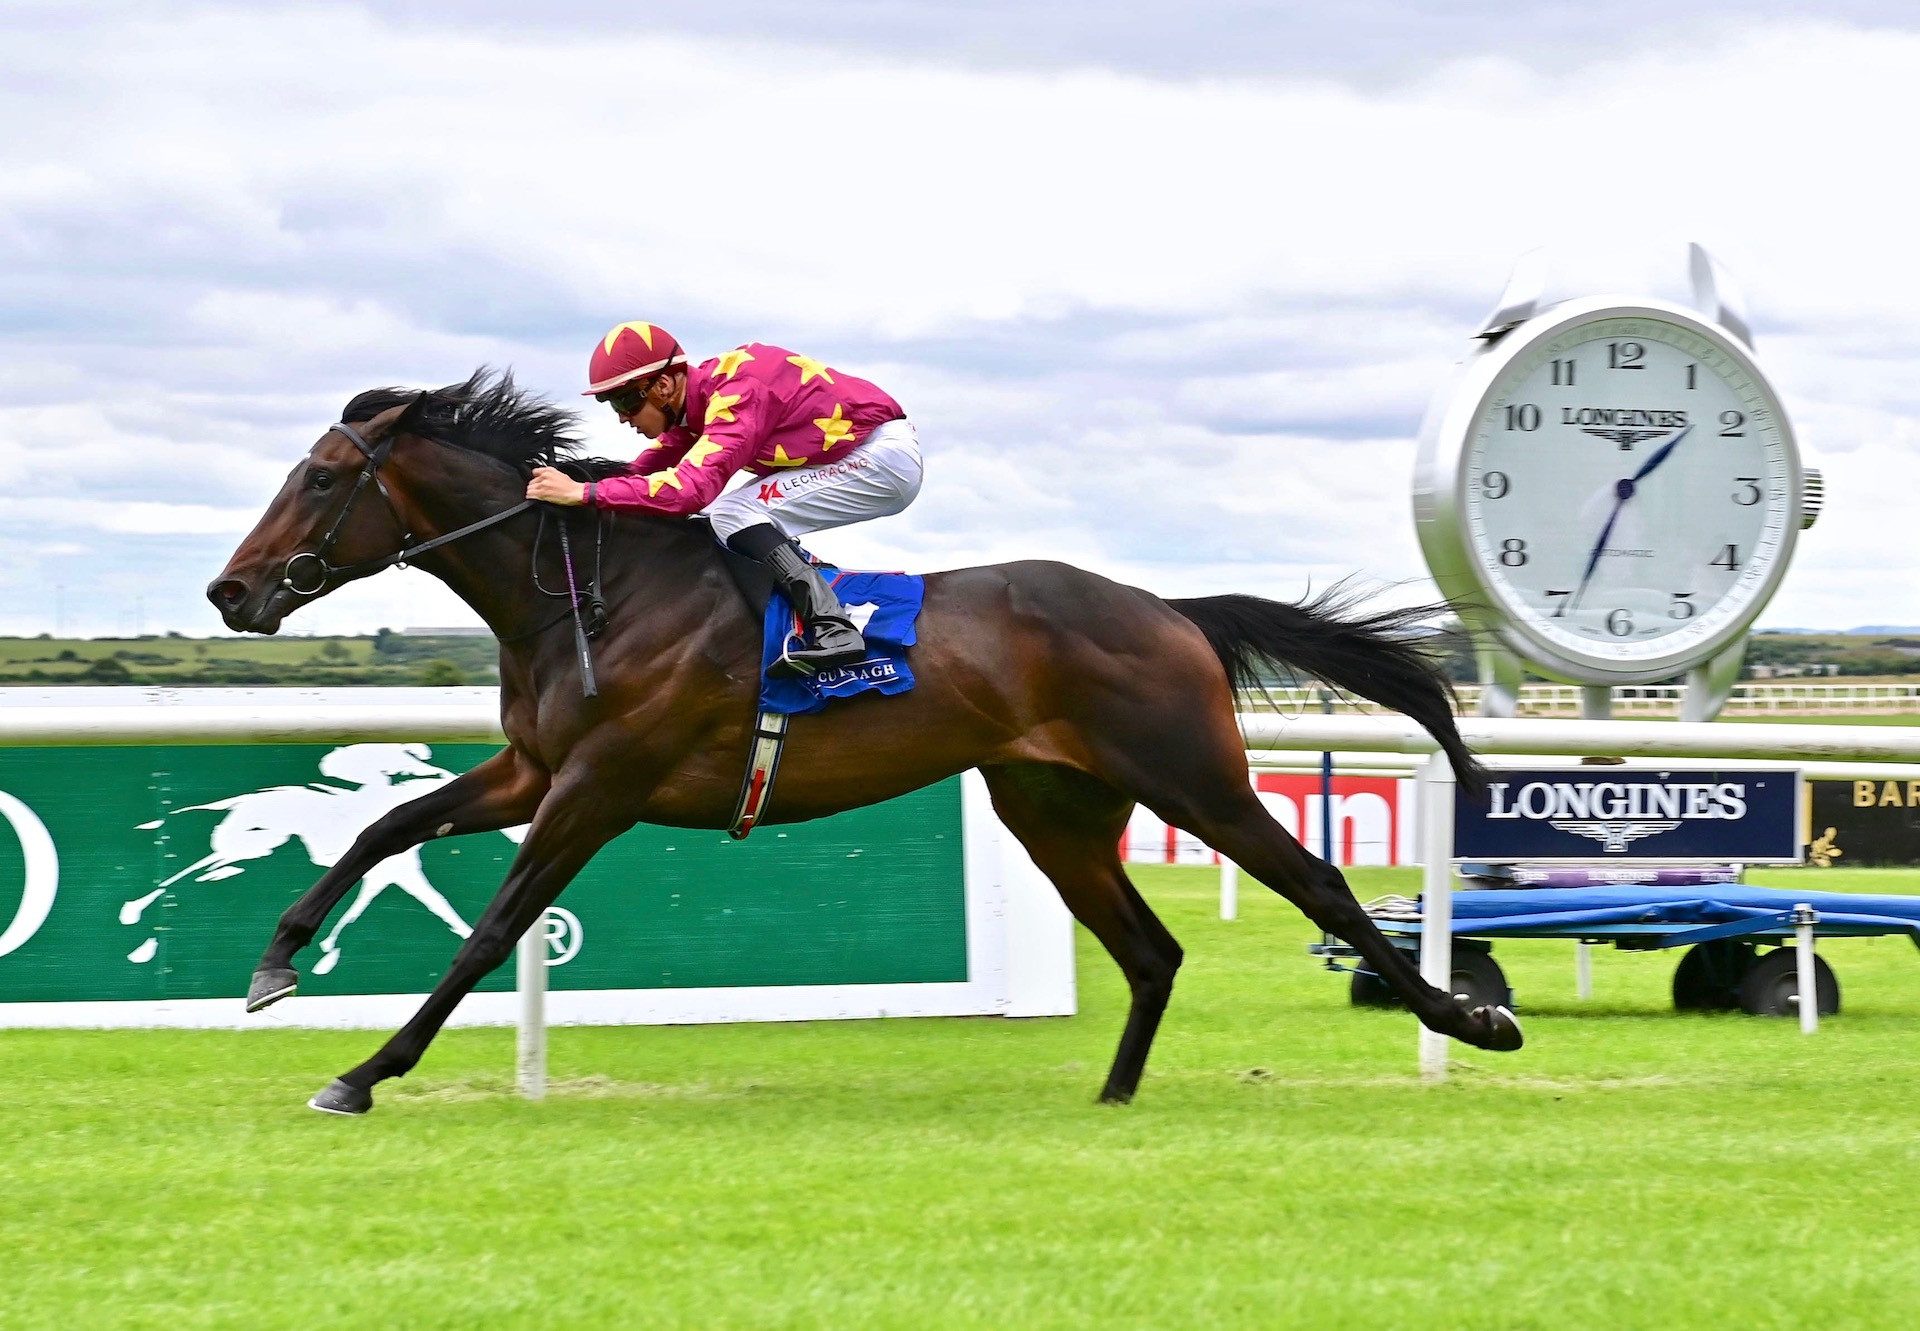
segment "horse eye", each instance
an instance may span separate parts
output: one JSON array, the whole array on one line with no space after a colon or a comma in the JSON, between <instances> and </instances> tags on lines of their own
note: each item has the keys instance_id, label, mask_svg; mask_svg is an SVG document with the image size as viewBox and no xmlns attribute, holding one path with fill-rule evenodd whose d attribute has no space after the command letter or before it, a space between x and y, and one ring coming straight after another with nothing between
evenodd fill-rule
<instances>
[{"instance_id":1,"label":"horse eye","mask_svg":"<svg viewBox=\"0 0 1920 1331\"><path fill-rule=\"evenodd\" d=\"M310 478L310 484L314 489L324 491L330 489L334 483L334 476L329 471L314 471Z\"/></svg>"}]
</instances>

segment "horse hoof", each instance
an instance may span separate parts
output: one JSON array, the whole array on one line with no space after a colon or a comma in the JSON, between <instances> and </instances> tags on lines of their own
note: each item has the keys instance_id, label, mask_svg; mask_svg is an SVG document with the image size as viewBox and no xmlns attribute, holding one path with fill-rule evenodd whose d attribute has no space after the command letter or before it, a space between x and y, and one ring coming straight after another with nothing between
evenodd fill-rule
<instances>
[{"instance_id":1,"label":"horse hoof","mask_svg":"<svg viewBox=\"0 0 1920 1331\"><path fill-rule=\"evenodd\" d=\"M297 992L299 977L297 972L288 968L262 968L253 975L247 997L245 1010L249 1014L260 1011L276 1002Z\"/></svg>"},{"instance_id":2,"label":"horse hoof","mask_svg":"<svg viewBox=\"0 0 1920 1331\"><path fill-rule=\"evenodd\" d=\"M1472 1015L1484 1029L1483 1037L1475 1042L1478 1047L1492 1051L1507 1052L1520 1049L1524 1043L1524 1036L1520 1025L1511 1010L1503 1005L1490 1005L1474 1009Z\"/></svg>"},{"instance_id":3,"label":"horse hoof","mask_svg":"<svg viewBox=\"0 0 1920 1331\"><path fill-rule=\"evenodd\" d=\"M337 1078L326 1088L309 1101L309 1107L320 1112L348 1116L365 1115L374 1106L370 1091L353 1086Z\"/></svg>"}]
</instances>

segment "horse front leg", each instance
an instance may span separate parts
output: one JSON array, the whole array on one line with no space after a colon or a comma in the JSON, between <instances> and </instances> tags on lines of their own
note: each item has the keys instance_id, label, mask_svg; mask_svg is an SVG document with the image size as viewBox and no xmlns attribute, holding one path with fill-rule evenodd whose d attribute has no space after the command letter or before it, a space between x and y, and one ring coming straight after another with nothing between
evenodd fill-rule
<instances>
[{"instance_id":1,"label":"horse front leg","mask_svg":"<svg viewBox=\"0 0 1920 1331\"><path fill-rule=\"evenodd\" d=\"M607 792L594 790L591 782L583 779L564 790L557 789L542 803L506 881L457 952L448 971L416 1013L374 1056L334 1081L309 1102L311 1108L337 1114L363 1114L372 1108L372 1088L380 1081L410 1072L461 1000L488 974L508 959L516 943L604 843L632 824L633 819L616 811Z\"/></svg>"},{"instance_id":2,"label":"horse front leg","mask_svg":"<svg viewBox=\"0 0 1920 1331\"><path fill-rule=\"evenodd\" d=\"M548 775L510 747L466 773L388 812L361 833L347 853L284 913L252 979L246 1003L247 1013L258 1011L297 991L299 977L291 958L308 944L348 890L382 861L433 838L497 830L531 820L548 788Z\"/></svg>"}]
</instances>

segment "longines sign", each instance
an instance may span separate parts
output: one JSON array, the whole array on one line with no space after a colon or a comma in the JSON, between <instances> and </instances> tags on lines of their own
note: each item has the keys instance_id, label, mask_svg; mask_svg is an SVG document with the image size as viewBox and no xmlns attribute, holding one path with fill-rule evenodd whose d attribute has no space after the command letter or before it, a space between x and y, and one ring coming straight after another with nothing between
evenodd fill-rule
<instances>
[{"instance_id":1,"label":"longines sign","mask_svg":"<svg viewBox=\"0 0 1920 1331\"><path fill-rule=\"evenodd\" d=\"M1559 769L1498 769L1482 798L1461 792L1455 803L1454 858L1490 862L1541 861L1718 861L1796 863L1802 859L1801 774L1777 769L1636 770L1613 766L1585 766Z\"/></svg>"}]
</instances>

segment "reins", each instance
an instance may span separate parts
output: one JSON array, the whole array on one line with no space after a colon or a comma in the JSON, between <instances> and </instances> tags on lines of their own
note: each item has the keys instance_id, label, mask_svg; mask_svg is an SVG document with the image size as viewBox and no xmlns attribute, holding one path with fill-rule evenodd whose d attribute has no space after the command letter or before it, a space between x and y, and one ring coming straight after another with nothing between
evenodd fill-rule
<instances>
[{"instance_id":1,"label":"reins","mask_svg":"<svg viewBox=\"0 0 1920 1331\"><path fill-rule=\"evenodd\" d=\"M605 629L608 609L600 592L606 515L596 525L594 572L584 599L577 590L567 523L563 515L558 521L563 562L567 577L567 591L550 590L541 584L538 571L539 550L545 533L549 506L527 498L509 508L439 536L417 543L378 472L391 454L395 437L390 434L371 447L353 426L337 421L328 430L345 436L367 460L345 502L316 549L292 554L283 569L282 586L297 595L317 596L338 582L396 567L405 568L412 559L503 522L537 506L541 509L530 562L533 585L543 595L568 597L568 609L531 631L499 640L504 643L535 637L570 615L574 619L576 648L580 660L585 697L598 696L588 643ZM370 483L378 490L401 534L402 548L392 554L346 566L334 566L326 559L347 519ZM304 586L296 570L307 560L318 569L318 581ZM554 461L549 448L549 466Z\"/></svg>"},{"instance_id":2,"label":"reins","mask_svg":"<svg viewBox=\"0 0 1920 1331\"><path fill-rule=\"evenodd\" d=\"M582 598L577 588L573 565L568 524L563 514L557 521L563 564L567 579L567 597L574 624L575 650L580 662L584 695L589 698L597 696L597 686L592 667L589 640L604 627L607 612L600 596L600 557L603 527L596 522L596 558L593 582L588 586L594 626L590 631L582 613ZM540 540L545 530L547 512L543 507L540 526L536 533L531 564L532 579L537 590L550 595L540 583L538 573L538 557ZM553 468L556 463L553 447L548 445L548 465Z\"/></svg>"}]
</instances>

